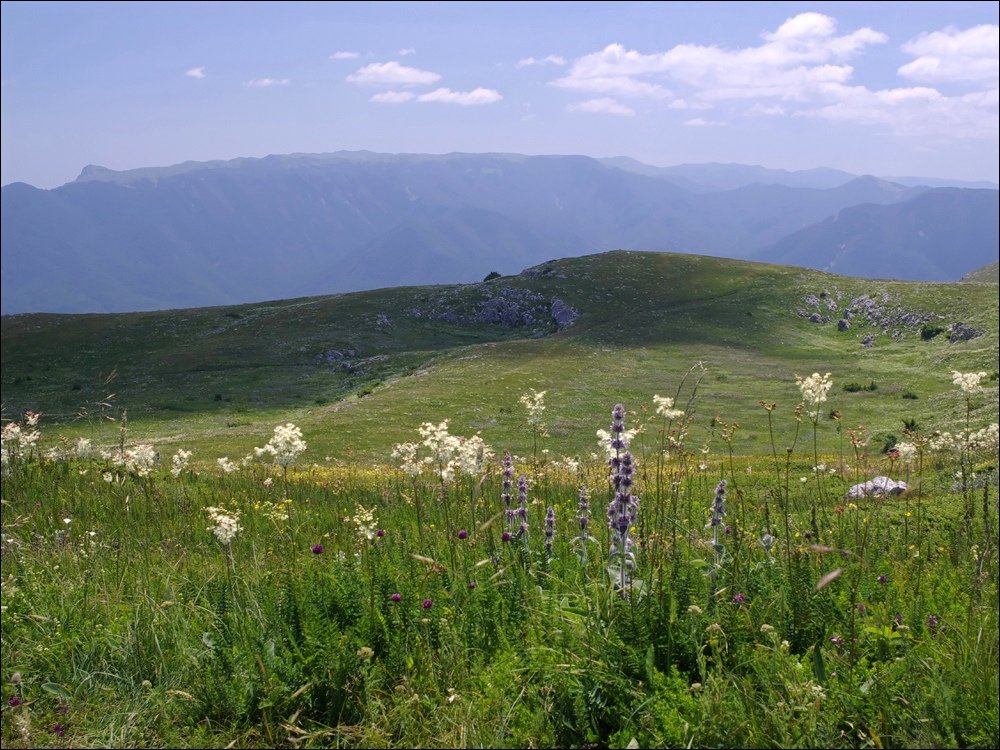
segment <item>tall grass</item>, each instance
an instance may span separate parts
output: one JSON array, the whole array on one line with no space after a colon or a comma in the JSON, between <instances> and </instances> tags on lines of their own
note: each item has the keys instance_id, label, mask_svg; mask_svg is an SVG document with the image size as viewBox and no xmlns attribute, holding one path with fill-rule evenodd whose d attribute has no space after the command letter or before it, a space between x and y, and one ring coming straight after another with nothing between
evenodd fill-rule
<instances>
[{"instance_id":1,"label":"tall grass","mask_svg":"<svg viewBox=\"0 0 1000 750\"><path fill-rule=\"evenodd\" d=\"M45 458L43 440L19 450L11 440L2 480L2 735L5 746L123 745L134 746L627 746L865 747L922 746L994 747L998 742L997 459L995 446L934 453L927 447L909 468L911 491L901 497L847 497L849 486L879 473L900 474L899 458L869 451L859 439L854 457L774 444L765 454L712 461L683 441L690 418L631 413L637 513L631 533L636 561L627 583L608 572L612 537L601 515L612 498L605 456L556 462L535 451L514 469L529 478L529 534L509 539L499 466L447 473L444 453L435 454L434 470L409 474L387 466L340 464L275 466L256 462L228 474L204 467L172 474L73 454ZM589 487L594 545L580 555L579 494ZM239 517L231 540L212 533L208 507ZM728 498L724 523L708 529L715 486L726 479ZM552 536L543 533L547 505L556 517ZM796 416L765 407L768 421Z\"/></svg>"}]
</instances>

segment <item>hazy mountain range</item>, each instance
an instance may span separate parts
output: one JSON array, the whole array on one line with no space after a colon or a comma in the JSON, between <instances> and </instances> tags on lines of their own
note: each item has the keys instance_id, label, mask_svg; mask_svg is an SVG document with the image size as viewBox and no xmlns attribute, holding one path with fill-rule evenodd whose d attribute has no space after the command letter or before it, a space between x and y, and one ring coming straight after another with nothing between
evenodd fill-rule
<instances>
[{"instance_id":1,"label":"hazy mountain range","mask_svg":"<svg viewBox=\"0 0 1000 750\"><path fill-rule=\"evenodd\" d=\"M597 160L579 156L527 156L507 154L392 155L362 151L197 163L117 172L90 165L74 182L47 191L20 182L2 187L2 312L104 312L218 305L404 285L479 281L492 270L507 275L549 259L619 249L683 252L793 264L857 276L950 281L998 258L998 192L993 185L928 187L822 169L793 172L732 164L683 165L658 169L627 158Z\"/></svg>"}]
</instances>

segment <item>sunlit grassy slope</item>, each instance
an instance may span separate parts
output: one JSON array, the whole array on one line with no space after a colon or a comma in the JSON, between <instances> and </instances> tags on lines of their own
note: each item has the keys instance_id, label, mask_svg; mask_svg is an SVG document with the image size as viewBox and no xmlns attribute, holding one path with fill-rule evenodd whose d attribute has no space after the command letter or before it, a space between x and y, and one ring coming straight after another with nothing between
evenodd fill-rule
<instances>
[{"instance_id":1,"label":"sunlit grassy slope","mask_svg":"<svg viewBox=\"0 0 1000 750\"><path fill-rule=\"evenodd\" d=\"M802 269L698 256L621 251L542 264L537 272L466 286L413 287L240 306L115 315L21 315L2 320L2 391L5 419L29 409L44 412L43 424L69 435L84 434L106 444L117 441L116 426L100 417L128 415L129 439L152 438L165 451L175 445L195 450L203 461L225 454L240 455L264 441L277 421L295 421L307 435L311 460L365 455L386 462L393 443L412 438L419 422L450 419L453 434L481 433L486 441L524 454L531 445L519 396L530 388L546 391L548 437L541 447L569 455L597 450L595 430L607 427L609 408L620 401L640 415L655 394L674 396L685 374L699 361L706 368L690 374L680 397L685 401L699 375L693 438L699 444L710 436L712 417L740 424L733 447L742 452L771 451L762 399L779 404L774 414L779 450L792 440L799 394L794 375L831 372L835 382L828 407L843 412L843 428L865 424L875 432L902 434L903 419L915 419L922 430L957 428L965 409L951 383L951 370L997 370L998 291L996 285L868 281ZM546 313L543 323L515 328L459 321L502 290L531 290L545 306L558 297L581 314L572 325L560 332ZM837 331L843 308L866 293L892 318L909 313L940 327L959 321L985 332L972 340L950 343L946 333L922 340L919 322L873 327L856 316L849 331ZM823 420L819 447L832 451L840 445L835 421ZM995 383L975 421L996 421ZM875 381L878 390L845 393L843 385ZM799 312L829 316L830 322L813 323ZM862 347L863 336L877 333L873 347ZM110 408L98 405L111 392ZM712 454L723 449L716 437Z\"/></svg>"}]
</instances>

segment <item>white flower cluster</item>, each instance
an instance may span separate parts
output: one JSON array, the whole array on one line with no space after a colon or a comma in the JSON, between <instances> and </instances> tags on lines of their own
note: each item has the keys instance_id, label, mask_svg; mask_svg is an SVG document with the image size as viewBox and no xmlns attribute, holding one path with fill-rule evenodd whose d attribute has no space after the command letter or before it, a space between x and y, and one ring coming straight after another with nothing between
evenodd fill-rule
<instances>
[{"instance_id":1,"label":"white flower cluster","mask_svg":"<svg viewBox=\"0 0 1000 750\"><path fill-rule=\"evenodd\" d=\"M231 474L239 468L239 464L229 460L228 456L217 459L217 464L222 472L227 475Z\"/></svg>"},{"instance_id":2,"label":"white flower cluster","mask_svg":"<svg viewBox=\"0 0 1000 750\"><path fill-rule=\"evenodd\" d=\"M370 509L366 509L359 505L353 518L356 528L356 534L359 540L370 540L374 539L376 534L377 520L375 517L376 506Z\"/></svg>"},{"instance_id":3,"label":"white flower cluster","mask_svg":"<svg viewBox=\"0 0 1000 750\"><path fill-rule=\"evenodd\" d=\"M684 410L674 409L674 398L668 397L662 397L654 394L653 399L656 406L656 413L669 420L677 419L684 416Z\"/></svg>"},{"instance_id":4,"label":"white flower cluster","mask_svg":"<svg viewBox=\"0 0 1000 750\"><path fill-rule=\"evenodd\" d=\"M827 394L832 386L831 372L821 376L818 372L809 377L804 379L796 375L796 380L801 392L803 400L808 408L807 412L814 421L819 418L819 406L827 400Z\"/></svg>"},{"instance_id":5,"label":"white flower cluster","mask_svg":"<svg viewBox=\"0 0 1000 750\"><path fill-rule=\"evenodd\" d=\"M984 371L973 373L963 373L957 371L952 371L953 383L959 386L964 395L970 396L978 393L982 391L981 380L989 375Z\"/></svg>"},{"instance_id":6,"label":"white flower cluster","mask_svg":"<svg viewBox=\"0 0 1000 750\"><path fill-rule=\"evenodd\" d=\"M114 452L109 458L114 465L123 467L126 471L133 472L139 476L146 477L153 471L158 455L153 445L142 443L123 450Z\"/></svg>"},{"instance_id":7,"label":"white flower cluster","mask_svg":"<svg viewBox=\"0 0 1000 750\"><path fill-rule=\"evenodd\" d=\"M11 422L3 426L0 436L0 457L2 457L2 463L5 467L11 459L22 459L32 451L40 438L40 431L24 428L33 428L37 425L41 414L28 411L25 415L23 428L19 423Z\"/></svg>"},{"instance_id":8,"label":"white flower cluster","mask_svg":"<svg viewBox=\"0 0 1000 750\"><path fill-rule=\"evenodd\" d=\"M545 410L544 397L547 391L537 391L531 388L529 392L521 396L519 400L526 408L528 412L528 423L534 425L540 424Z\"/></svg>"},{"instance_id":9,"label":"white flower cluster","mask_svg":"<svg viewBox=\"0 0 1000 750\"><path fill-rule=\"evenodd\" d=\"M481 475L494 456L492 448L477 434L469 438L449 434L448 429L448 419L436 425L428 422L421 425L418 430L422 438L420 442L408 442L395 445L391 456L400 461L402 470L411 476L417 476L426 468L430 468L438 473L442 481L450 482L458 472L473 476ZM421 455L421 447L426 449L425 455Z\"/></svg>"},{"instance_id":10,"label":"white flower cluster","mask_svg":"<svg viewBox=\"0 0 1000 750\"><path fill-rule=\"evenodd\" d=\"M268 443L262 448L255 448L255 453L259 457L266 453L270 454L274 457L273 463L286 469L294 463L298 455L307 449L307 444L302 438L302 431L291 422L284 425L279 425L274 428L274 433Z\"/></svg>"},{"instance_id":11,"label":"white flower cluster","mask_svg":"<svg viewBox=\"0 0 1000 750\"><path fill-rule=\"evenodd\" d=\"M177 453L173 456L171 461L172 465L171 472L172 476L176 478L180 476L188 467L191 452L182 449L178 449Z\"/></svg>"},{"instance_id":12,"label":"white flower cluster","mask_svg":"<svg viewBox=\"0 0 1000 750\"><path fill-rule=\"evenodd\" d=\"M224 509L212 506L204 508L209 514L209 520L214 524L206 529L213 533L220 542L225 545L229 545L238 532L243 529L238 523L240 515L239 510L228 511Z\"/></svg>"},{"instance_id":13,"label":"white flower cluster","mask_svg":"<svg viewBox=\"0 0 1000 750\"><path fill-rule=\"evenodd\" d=\"M906 464L913 464L917 456L918 451L917 447L914 443L903 441L896 443L895 450L898 452L900 461Z\"/></svg>"},{"instance_id":14,"label":"white flower cluster","mask_svg":"<svg viewBox=\"0 0 1000 750\"><path fill-rule=\"evenodd\" d=\"M76 458L82 460L90 457L93 451L90 440L79 436L74 442L72 448L72 452Z\"/></svg>"},{"instance_id":15,"label":"white flower cluster","mask_svg":"<svg viewBox=\"0 0 1000 750\"><path fill-rule=\"evenodd\" d=\"M965 449L970 451L991 454L997 453L1000 448L1000 424L994 423L977 431L962 431L953 435L948 432L933 433L928 443L928 449L934 452L943 452L952 450L961 451Z\"/></svg>"}]
</instances>

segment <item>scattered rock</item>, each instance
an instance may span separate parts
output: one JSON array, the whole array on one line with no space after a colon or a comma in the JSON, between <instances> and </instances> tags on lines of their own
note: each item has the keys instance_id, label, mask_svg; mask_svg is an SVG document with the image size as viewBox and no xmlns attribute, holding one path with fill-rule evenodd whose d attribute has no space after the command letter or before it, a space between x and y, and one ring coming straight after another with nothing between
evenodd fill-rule
<instances>
[{"instance_id":1,"label":"scattered rock","mask_svg":"<svg viewBox=\"0 0 1000 750\"><path fill-rule=\"evenodd\" d=\"M848 491L848 497L854 499L862 498L868 496L874 496L878 497L885 496L895 497L907 492L909 488L906 482L897 482L885 476L878 476L866 482L852 486Z\"/></svg>"},{"instance_id":2,"label":"scattered rock","mask_svg":"<svg viewBox=\"0 0 1000 750\"><path fill-rule=\"evenodd\" d=\"M565 328L572 324L575 319L580 316L578 312L561 300L557 298L553 298L551 304L551 313L552 317L556 322L560 330Z\"/></svg>"},{"instance_id":3,"label":"scattered rock","mask_svg":"<svg viewBox=\"0 0 1000 750\"><path fill-rule=\"evenodd\" d=\"M983 335L984 331L980 329L976 329L961 322L956 322L948 327L949 337L950 343L955 343L959 341L969 340Z\"/></svg>"},{"instance_id":4,"label":"scattered rock","mask_svg":"<svg viewBox=\"0 0 1000 750\"><path fill-rule=\"evenodd\" d=\"M843 318L838 321L838 331L845 331L849 330L851 326L849 321L845 318Z\"/></svg>"}]
</instances>

